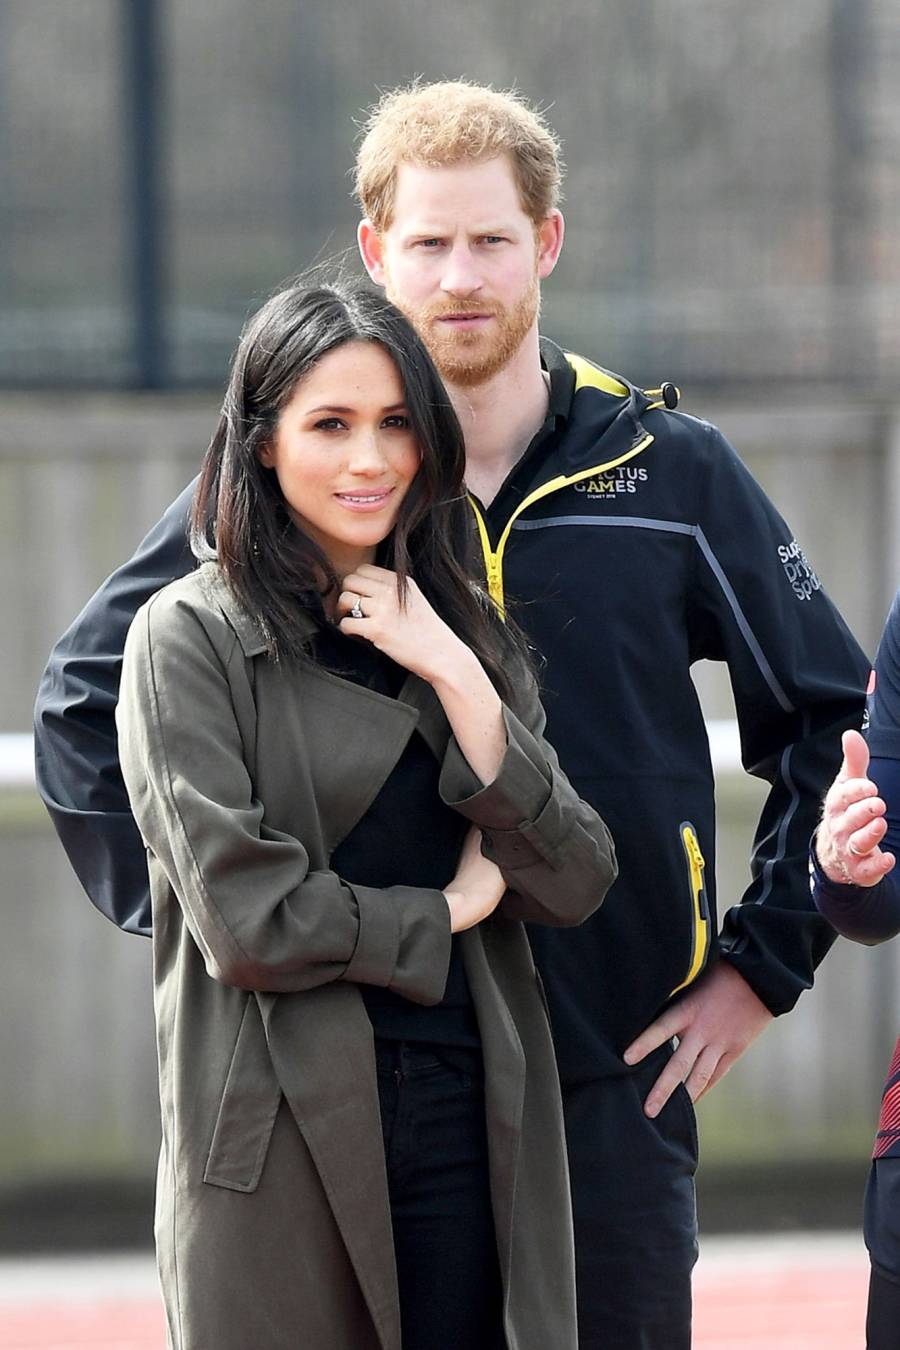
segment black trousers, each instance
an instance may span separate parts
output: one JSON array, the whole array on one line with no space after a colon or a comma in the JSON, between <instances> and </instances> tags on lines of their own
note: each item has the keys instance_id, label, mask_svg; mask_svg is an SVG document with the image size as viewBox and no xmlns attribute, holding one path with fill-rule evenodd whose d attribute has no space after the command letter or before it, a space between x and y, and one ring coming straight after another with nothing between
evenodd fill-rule
<instances>
[{"instance_id":1,"label":"black trousers","mask_svg":"<svg viewBox=\"0 0 900 1350\"><path fill-rule=\"evenodd\" d=\"M866 1350L900 1350L900 1284L891 1279L883 1272L873 1266L870 1272L866 1327Z\"/></svg>"},{"instance_id":2,"label":"black trousers","mask_svg":"<svg viewBox=\"0 0 900 1350\"><path fill-rule=\"evenodd\" d=\"M900 1158L888 1157L872 1161L865 1199L864 1233L871 1260L871 1267L866 1328L866 1350L900 1350Z\"/></svg>"},{"instance_id":3,"label":"black trousers","mask_svg":"<svg viewBox=\"0 0 900 1350\"><path fill-rule=\"evenodd\" d=\"M651 1121L643 1114L642 1103L670 1053L667 1046L632 1073L566 1086L564 1098L575 1225L580 1350L689 1350L691 1342L691 1276L697 1253L694 1177L697 1161L697 1134L693 1108L685 1088L678 1089L657 1118Z\"/></svg>"},{"instance_id":4,"label":"black trousers","mask_svg":"<svg viewBox=\"0 0 900 1350\"><path fill-rule=\"evenodd\" d=\"M505 1350L502 1323L502 1291L489 1186L484 1094L480 1054L452 1050L446 1059L439 1048L378 1039L376 1043L376 1060L398 1279L403 1350Z\"/></svg>"}]
</instances>

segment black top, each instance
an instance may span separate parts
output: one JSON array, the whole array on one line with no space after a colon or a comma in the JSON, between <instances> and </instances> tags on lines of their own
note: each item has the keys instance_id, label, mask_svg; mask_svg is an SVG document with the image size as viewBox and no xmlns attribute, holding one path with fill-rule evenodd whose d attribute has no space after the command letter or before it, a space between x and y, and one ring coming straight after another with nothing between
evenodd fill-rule
<instances>
[{"instance_id":1,"label":"black top","mask_svg":"<svg viewBox=\"0 0 900 1350\"><path fill-rule=\"evenodd\" d=\"M414 730L399 761L365 814L332 854L330 867L347 882L379 888L401 885L443 889L454 874L468 822L442 802L438 787L440 765L420 734ZM359 985L376 1037L479 1049L480 1038L457 935L453 936L445 995L440 1004L427 1008L385 988L364 984ZM323 619L313 649L317 661L335 674L391 697L396 697L408 673L364 639L347 636Z\"/></svg>"}]
</instances>

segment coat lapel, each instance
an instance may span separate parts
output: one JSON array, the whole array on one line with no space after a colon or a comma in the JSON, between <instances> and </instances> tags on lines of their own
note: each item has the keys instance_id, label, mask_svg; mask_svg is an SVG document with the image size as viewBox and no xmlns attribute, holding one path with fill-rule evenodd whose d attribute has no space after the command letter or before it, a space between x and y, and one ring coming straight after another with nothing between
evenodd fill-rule
<instances>
[{"instance_id":1,"label":"coat lapel","mask_svg":"<svg viewBox=\"0 0 900 1350\"><path fill-rule=\"evenodd\" d=\"M488 1131L491 1190L498 1250L505 1289L509 1290L509 1277L513 1256L513 1235L517 1176L525 1101L526 1071L525 1053L507 1001L502 995L488 952L494 942L503 941L504 933L489 920L462 934L462 951L469 985L477 1008L485 1070L485 1100Z\"/></svg>"},{"instance_id":2,"label":"coat lapel","mask_svg":"<svg viewBox=\"0 0 900 1350\"><path fill-rule=\"evenodd\" d=\"M299 995L257 995L264 1017L272 1062L286 1098L314 1162L384 1350L400 1350L400 1334L396 1272L371 1025L356 987L334 983Z\"/></svg>"},{"instance_id":3,"label":"coat lapel","mask_svg":"<svg viewBox=\"0 0 900 1350\"><path fill-rule=\"evenodd\" d=\"M298 735L307 752L303 757L307 764L322 766L321 779L313 785L320 821L327 822L326 850L330 854L362 818L401 756L413 730L417 728L438 760L443 760L450 734L446 716L430 685L409 672L396 700L315 666L255 661L266 653L266 642L257 623L236 600L215 563L198 569L208 595L225 615L246 658L256 667L255 683L281 682L284 686L273 702L283 710L282 738ZM317 621L304 611L299 619L311 636ZM257 689L257 709L268 707L270 700Z\"/></svg>"},{"instance_id":4,"label":"coat lapel","mask_svg":"<svg viewBox=\"0 0 900 1350\"><path fill-rule=\"evenodd\" d=\"M443 762L450 736L450 728L442 706L431 686L411 672L407 677L397 698L400 702L416 710L418 714L417 729L439 762Z\"/></svg>"},{"instance_id":5,"label":"coat lapel","mask_svg":"<svg viewBox=\"0 0 900 1350\"><path fill-rule=\"evenodd\" d=\"M314 667L278 666L259 664L256 673L258 743L290 746L296 763L298 799L314 802L323 850L328 858L364 815L396 766L420 718L416 708ZM263 790L268 766L260 761L257 779L263 800L272 800L275 793ZM287 814L280 827L291 830L293 802L284 801ZM307 820L305 842L311 847L310 824Z\"/></svg>"}]
</instances>

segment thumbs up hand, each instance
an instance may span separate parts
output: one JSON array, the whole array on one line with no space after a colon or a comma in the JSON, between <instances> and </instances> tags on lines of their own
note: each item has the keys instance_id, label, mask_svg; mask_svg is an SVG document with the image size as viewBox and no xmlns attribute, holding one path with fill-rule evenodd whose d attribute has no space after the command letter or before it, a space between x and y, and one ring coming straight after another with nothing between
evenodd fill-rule
<instances>
[{"instance_id":1,"label":"thumbs up hand","mask_svg":"<svg viewBox=\"0 0 900 1350\"><path fill-rule=\"evenodd\" d=\"M860 733L851 730L844 733L842 740L843 762L835 780L825 797L822 820L816 834L816 852L822 872L833 882L869 887L878 883L895 865L895 855L878 847L886 831L884 802L879 796L876 784L868 778L869 756L868 746Z\"/></svg>"},{"instance_id":2,"label":"thumbs up hand","mask_svg":"<svg viewBox=\"0 0 900 1350\"><path fill-rule=\"evenodd\" d=\"M864 738L858 731L848 730L842 736L842 747L844 756L837 780L847 782L854 779L865 780L868 786L874 789L874 785L867 778L870 757L867 743Z\"/></svg>"}]
</instances>

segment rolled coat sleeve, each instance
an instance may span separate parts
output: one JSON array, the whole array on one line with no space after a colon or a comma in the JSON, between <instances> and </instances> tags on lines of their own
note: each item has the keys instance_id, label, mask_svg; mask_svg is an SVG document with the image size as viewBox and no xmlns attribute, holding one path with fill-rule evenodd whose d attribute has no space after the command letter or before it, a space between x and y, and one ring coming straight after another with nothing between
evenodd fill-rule
<instances>
[{"instance_id":1,"label":"rolled coat sleeve","mask_svg":"<svg viewBox=\"0 0 900 1350\"><path fill-rule=\"evenodd\" d=\"M139 610L126 642L117 719L122 770L136 820L145 843L165 873L210 975L224 983L258 991L295 992L340 979L385 986L422 1005L437 1003L443 997L451 949L449 908L442 892L401 886L379 889L347 884L331 870L313 870L304 842L268 825L247 768L232 692L245 659L237 641L225 628L215 643L193 607L162 593Z\"/></svg>"},{"instance_id":2,"label":"rolled coat sleeve","mask_svg":"<svg viewBox=\"0 0 900 1350\"><path fill-rule=\"evenodd\" d=\"M533 679L526 685L520 717L504 704L503 713L508 743L495 780L485 786L472 770L454 738L450 740L442 768L439 788L444 801L482 829L482 852L499 867L510 890L501 903L501 912L510 918L556 926L573 926L582 922L598 908L617 875L614 847L609 831L597 813L579 797L560 768L556 753L543 737L545 717Z\"/></svg>"}]
</instances>

